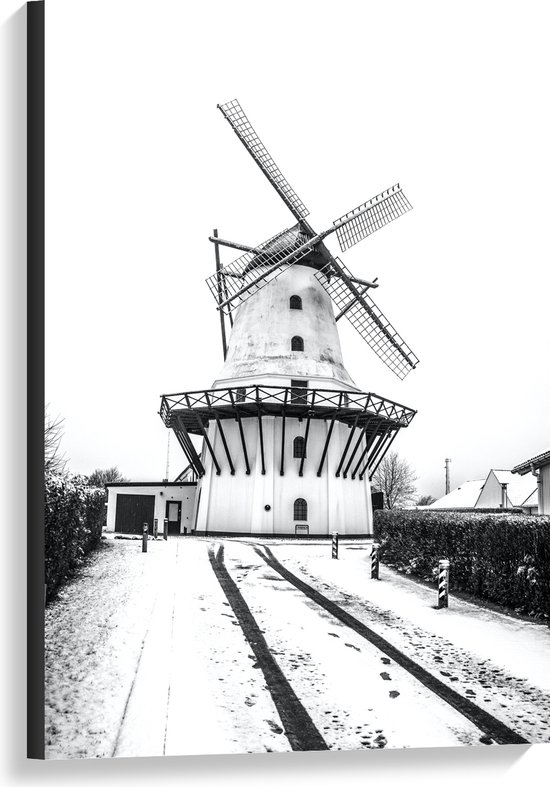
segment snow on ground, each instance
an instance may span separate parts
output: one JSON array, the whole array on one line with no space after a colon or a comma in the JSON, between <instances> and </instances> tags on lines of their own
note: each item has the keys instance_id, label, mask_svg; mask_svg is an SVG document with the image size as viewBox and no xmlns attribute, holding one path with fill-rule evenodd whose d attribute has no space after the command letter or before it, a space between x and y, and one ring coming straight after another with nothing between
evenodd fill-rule
<instances>
[{"instance_id":1,"label":"snow on ground","mask_svg":"<svg viewBox=\"0 0 550 787\"><path fill-rule=\"evenodd\" d=\"M338 561L331 558L329 545L306 545L299 549L283 544L271 547L273 552L287 567L328 597L345 607L349 612L424 666L437 677L534 742L550 742L550 680L549 676L550 632L549 626L523 621L451 596L448 609L436 610L437 590L411 581L382 565L380 572L381 581L370 580L369 546L341 543Z\"/></svg>"},{"instance_id":2,"label":"snow on ground","mask_svg":"<svg viewBox=\"0 0 550 787\"><path fill-rule=\"evenodd\" d=\"M207 552L212 540L188 537L149 542L148 554L142 554L140 541L107 540L81 573L46 610L46 737L48 758L289 751L290 745L262 672L212 568ZM330 543L268 541L268 546L283 564L451 686L532 741L549 741L550 684L547 667L550 642L549 628L508 617L451 597L449 610L435 610L436 593L381 566L381 582L370 580L366 544L340 542L340 560L330 558ZM262 560L250 542L226 539L225 564L251 610L276 660L330 749L460 745L480 742L482 732L360 636L301 594Z\"/></svg>"},{"instance_id":3,"label":"snow on ground","mask_svg":"<svg viewBox=\"0 0 550 787\"><path fill-rule=\"evenodd\" d=\"M479 743L482 732L386 657L375 647L321 609L267 566L252 550L241 544L227 544L226 548L227 564L261 628L266 630L266 639L292 686L331 749L447 746Z\"/></svg>"}]
</instances>

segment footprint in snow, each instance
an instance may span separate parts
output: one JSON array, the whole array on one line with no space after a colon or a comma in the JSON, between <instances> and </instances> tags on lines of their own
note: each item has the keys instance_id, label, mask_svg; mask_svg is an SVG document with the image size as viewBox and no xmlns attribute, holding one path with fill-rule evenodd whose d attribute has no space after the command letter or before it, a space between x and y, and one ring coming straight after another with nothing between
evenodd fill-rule
<instances>
[{"instance_id":1,"label":"footprint in snow","mask_svg":"<svg viewBox=\"0 0 550 787\"><path fill-rule=\"evenodd\" d=\"M380 675L384 680L391 680L391 679L390 675L386 672L381 672Z\"/></svg>"},{"instance_id":2,"label":"footprint in snow","mask_svg":"<svg viewBox=\"0 0 550 787\"><path fill-rule=\"evenodd\" d=\"M269 726L271 730L277 734L282 734L284 730L281 727L271 720L265 720Z\"/></svg>"},{"instance_id":3,"label":"footprint in snow","mask_svg":"<svg viewBox=\"0 0 550 787\"><path fill-rule=\"evenodd\" d=\"M351 648L355 649L356 651L361 652L359 647L356 646L350 643L345 643L345 646Z\"/></svg>"},{"instance_id":4,"label":"footprint in snow","mask_svg":"<svg viewBox=\"0 0 550 787\"><path fill-rule=\"evenodd\" d=\"M400 696L400 692L395 690L393 690L389 692L390 699L391 698L395 698L399 696Z\"/></svg>"},{"instance_id":5,"label":"footprint in snow","mask_svg":"<svg viewBox=\"0 0 550 787\"><path fill-rule=\"evenodd\" d=\"M334 637L339 638L339 635L335 633L332 632L328 632L329 636L333 636Z\"/></svg>"}]
</instances>

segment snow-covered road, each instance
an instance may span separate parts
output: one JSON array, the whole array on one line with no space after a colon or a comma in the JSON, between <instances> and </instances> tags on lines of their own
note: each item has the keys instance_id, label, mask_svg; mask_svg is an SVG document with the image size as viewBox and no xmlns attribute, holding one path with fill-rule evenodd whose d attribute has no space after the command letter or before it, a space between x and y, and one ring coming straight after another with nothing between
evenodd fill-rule
<instances>
[{"instance_id":1,"label":"snow-covered road","mask_svg":"<svg viewBox=\"0 0 550 787\"><path fill-rule=\"evenodd\" d=\"M138 542L111 542L47 611L47 757L131 756L284 751L307 748L332 749L445 746L519 741L550 742L550 688L547 669L550 638L548 627L517 620L452 598L449 610L434 610L435 593L382 567L380 583L369 579L368 546L357 542L340 544L340 560L331 560L330 543L258 541L188 538L150 542L148 554L142 556Z\"/></svg>"}]
</instances>

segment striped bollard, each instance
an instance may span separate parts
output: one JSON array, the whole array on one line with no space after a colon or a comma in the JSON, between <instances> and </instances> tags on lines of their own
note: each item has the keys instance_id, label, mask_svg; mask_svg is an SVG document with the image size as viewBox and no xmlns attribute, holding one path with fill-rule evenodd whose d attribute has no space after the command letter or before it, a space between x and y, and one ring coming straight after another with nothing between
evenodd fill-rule
<instances>
[{"instance_id":1,"label":"striped bollard","mask_svg":"<svg viewBox=\"0 0 550 787\"><path fill-rule=\"evenodd\" d=\"M164 539L167 540L168 538L168 520L166 517L164 520L164 531L163 536L164 534Z\"/></svg>"},{"instance_id":2,"label":"striped bollard","mask_svg":"<svg viewBox=\"0 0 550 787\"><path fill-rule=\"evenodd\" d=\"M379 552L380 544L375 542L371 545L371 579L379 580Z\"/></svg>"},{"instance_id":3,"label":"striped bollard","mask_svg":"<svg viewBox=\"0 0 550 787\"><path fill-rule=\"evenodd\" d=\"M334 559L338 559L338 532L333 532L332 535L332 558Z\"/></svg>"},{"instance_id":4,"label":"striped bollard","mask_svg":"<svg viewBox=\"0 0 550 787\"><path fill-rule=\"evenodd\" d=\"M148 530L148 524L144 522L143 527L142 549L143 554L147 552Z\"/></svg>"},{"instance_id":5,"label":"striped bollard","mask_svg":"<svg viewBox=\"0 0 550 787\"><path fill-rule=\"evenodd\" d=\"M438 608L448 608L449 579L449 573L450 561L446 559L439 560L438 579Z\"/></svg>"}]
</instances>

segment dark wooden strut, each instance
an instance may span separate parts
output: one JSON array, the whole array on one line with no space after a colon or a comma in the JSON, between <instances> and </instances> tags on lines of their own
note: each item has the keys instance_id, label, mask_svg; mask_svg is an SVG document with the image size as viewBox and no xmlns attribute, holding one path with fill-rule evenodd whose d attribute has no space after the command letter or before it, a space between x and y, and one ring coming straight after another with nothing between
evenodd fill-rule
<instances>
[{"instance_id":1,"label":"dark wooden strut","mask_svg":"<svg viewBox=\"0 0 550 787\"><path fill-rule=\"evenodd\" d=\"M377 461L373 466L369 474L369 481L371 481L382 460L387 452L391 446L396 437L399 430L397 429L390 440L385 447L384 450L379 457Z\"/></svg>"},{"instance_id":2,"label":"dark wooden strut","mask_svg":"<svg viewBox=\"0 0 550 787\"><path fill-rule=\"evenodd\" d=\"M361 413L358 413L352 426L351 431L345 446L338 466L335 474L337 478L340 476L340 472L342 467L348 450L350 445L358 423Z\"/></svg>"},{"instance_id":3,"label":"dark wooden strut","mask_svg":"<svg viewBox=\"0 0 550 787\"><path fill-rule=\"evenodd\" d=\"M363 478L366 472L378 455L390 438L391 434L389 426L379 437L379 439L376 445L370 452L368 456L365 465L359 474L359 480L363 480Z\"/></svg>"},{"instance_id":4,"label":"dark wooden strut","mask_svg":"<svg viewBox=\"0 0 550 787\"><path fill-rule=\"evenodd\" d=\"M323 467L328 449L335 421L336 416L340 410L342 402L343 397L343 393L340 393L339 400L338 408L334 410L330 423L326 439L324 445L320 462L317 472L317 477L321 476Z\"/></svg>"},{"instance_id":5,"label":"dark wooden strut","mask_svg":"<svg viewBox=\"0 0 550 787\"><path fill-rule=\"evenodd\" d=\"M304 440L303 450L299 468L299 476L302 477L303 475L303 469L304 463L307 453L307 447L309 432L310 427L311 417L314 411L313 409L315 401L315 397L316 391L314 390L312 396L311 407L308 411L307 414L306 426Z\"/></svg>"},{"instance_id":6,"label":"dark wooden strut","mask_svg":"<svg viewBox=\"0 0 550 787\"><path fill-rule=\"evenodd\" d=\"M231 402L236 414L235 420L238 422L239 430L243 452L245 461L246 473L248 475L250 475L250 468L244 433L241 417L237 406L236 405L232 389L229 389L229 394Z\"/></svg>"},{"instance_id":7,"label":"dark wooden strut","mask_svg":"<svg viewBox=\"0 0 550 787\"><path fill-rule=\"evenodd\" d=\"M347 478L347 475L357 451L358 450L369 425L373 418L368 418L365 423L365 424L361 430L361 432L344 470L343 475L344 478Z\"/></svg>"},{"instance_id":8,"label":"dark wooden strut","mask_svg":"<svg viewBox=\"0 0 550 787\"><path fill-rule=\"evenodd\" d=\"M354 480L361 465L365 457L369 451L383 422L379 421L375 428L373 432L366 440L366 444L364 449L353 471L351 476L352 480Z\"/></svg>"},{"instance_id":9,"label":"dark wooden strut","mask_svg":"<svg viewBox=\"0 0 550 787\"><path fill-rule=\"evenodd\" d=\"M174 430L177 438L191 464L195 467L199 476L205 476L205 469L198 454L195 449L181 416L176 416L176 420L178 425L178 431Z\"/></svg>"},{"instance_id":10,"label":"dark wooden strut","mask_svg":"<svg viewBox=\"0 0 550 787\"><path fill-rule=\"evenodd\" d=\"M260 442L261 464L262 467L261 474L264 475L266 474L265 466L264 447L262 417L260 405L259 390L256 385L256 399L257 413L258 423Z\"/></svg>"},{"instance_id":11,"label":"dark wooden strut","mask_svg":"<svg viewBox=\"0 0 550 787\"><path fill-rule=\"evenodd\" d=\"M284 476L284 459L285 437L286 415L286 409L288 393L288 388L286 388L285 393L282 411L282 428L281 447L280 470L280 476Z\"/></svg>"},{"instance_id":12,"label":"dark wooden strut","mask_svg":"<svg viewBox=\"0 0 550 787\"><path fill-rule=\"evenodd\" d=\"M218 304L222 303L223 299L221 265L219 250L218 244L215 244L215 256L217 279L218 300ZM227 356L227 347L225 325L225 313L220 308L220 319L222 342L224 361ZM214 237L217 237L217 229L213 230Z\"/></svg>"},{"instance_id":13,"label":"dark wooden strut","mask_svg":"<svg viewBox=\"0 0 550 787\"><path fill-rule=\"evenodd\" d=\"M228 294L227 282L226 277L222 270L222 284L224 293L224 297L227 298ZM231 305L228 305L228 311L227 311L229 318L231 329L233 326L233 320L232 309Z\"/></svg>"},{"instance_id":14,"label":"dark wooden strut","mask_svg":"<svg viewBox=\"0 0 550 787\"><path fill-rule=\"evenodd\" d=\"M212 408L210 400L207 393L205 391L205 396L207 403L208 407L213 410L214 415L222 441L230 469L231 476L235 474L235 470L226 439L217 411L213 408Z\"/></svg>"},{"instance_id":15,"label":"dark wooden strut","mask_svg":"<svg viewBox=\"0 0 550 787\"><path fill-rule=\"evenodd\" d=\"M200 417L197 412L193 410L194 416L200 431L204 439L211 456L213 462L216 468L216 474L219 475L221 474L221 469L216 457L209 439L205 428ZM187 404L188 409L191 409L187 393L185 396Z\"/></svg>"}]
</instances>

